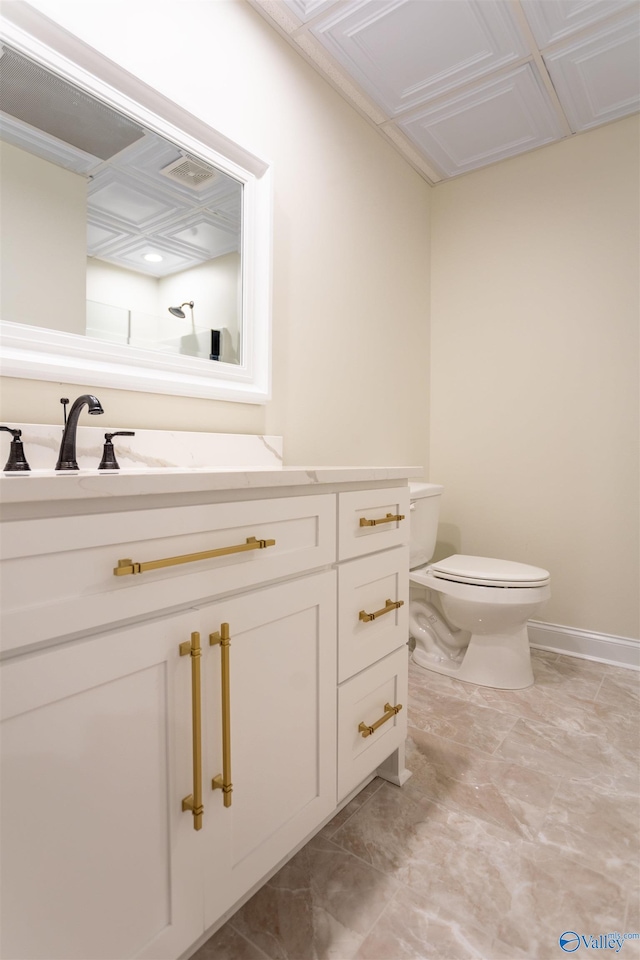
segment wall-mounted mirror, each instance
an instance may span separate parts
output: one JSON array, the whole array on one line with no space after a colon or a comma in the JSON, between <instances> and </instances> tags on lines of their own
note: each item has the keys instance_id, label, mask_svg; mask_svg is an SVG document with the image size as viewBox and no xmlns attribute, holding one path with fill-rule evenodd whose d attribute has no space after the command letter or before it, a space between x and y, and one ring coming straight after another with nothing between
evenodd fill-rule
<instances>
[{"instance_id":1,"label":"wall-mounted mirror","mask_svg":"<svg viewBox=\"0 0 640 960\"><path fill-rule=\"evenodd\" d=\"M3 374L195 396L261 402L268 398L269 348L270 177L269 167L74 39L31 10L27 27L18 15L0 18L0 135L3 212L2 298Z\"/></svg>"}]
</instances>

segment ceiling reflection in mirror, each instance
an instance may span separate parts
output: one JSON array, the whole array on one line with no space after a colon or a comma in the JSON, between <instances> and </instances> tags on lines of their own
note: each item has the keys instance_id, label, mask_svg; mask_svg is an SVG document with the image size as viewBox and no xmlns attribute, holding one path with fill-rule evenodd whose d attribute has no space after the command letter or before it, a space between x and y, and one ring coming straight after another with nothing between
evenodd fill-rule
<instances>
[{"instance_id":1,"label":"ceiling reflection in mirror","mask_svg":"<svg viewBox=\"0 0 640 960\"><path fill-rule=\"evenodd\" d=\"M7 256L16 260L3 270L3 319L44 326L145 349L237 364L242 362L242 268L241 264L242 184L205 161L185 151L3 44L0 59L0 131L2 142L3 229L17 242L5 245ZM44 259L58 263L59 294L34 313L29 293L39 281ZM29 233L37 256L29 258L19 240ZM48 235L51 257L36 242Z\"/></svg>"}]
</instances>

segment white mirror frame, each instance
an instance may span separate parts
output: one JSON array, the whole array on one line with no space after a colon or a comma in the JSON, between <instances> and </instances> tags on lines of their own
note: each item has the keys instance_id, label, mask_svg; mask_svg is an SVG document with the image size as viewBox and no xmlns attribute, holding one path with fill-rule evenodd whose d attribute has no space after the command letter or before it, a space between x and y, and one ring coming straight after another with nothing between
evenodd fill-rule
<instances>
[{"instance_id":1,"label":"white mirror frame","mask_svg":"<svg viewBox=\"0 0 640 960\"><path fill-rule=\"evenodd\" d=\"M240 147L25 4L4 4L0 22L0 39L24 54L153 131L215 166L243 184L242 251L242 360L238 365L182 356L172 356L9 321L0 321L1 352L0 373L5 376L165 394L250 403L263 403L270 399L271 337L272 178L270 165Z\"/></svg>"}]
</instances>

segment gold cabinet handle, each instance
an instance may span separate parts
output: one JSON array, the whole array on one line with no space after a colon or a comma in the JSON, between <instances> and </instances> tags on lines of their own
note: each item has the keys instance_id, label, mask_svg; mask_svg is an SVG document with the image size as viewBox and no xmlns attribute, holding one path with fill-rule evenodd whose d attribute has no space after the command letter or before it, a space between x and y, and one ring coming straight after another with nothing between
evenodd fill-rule
<instances>
[{"instance_id":1,"label":"gold cabinet handle","mask_svg":"<svg viewBox=\"0 0 640 960\"><path fill-rule=\"evenodd\" d=\"M404 603L404 600L393 601L388 598L385 602L385 607L372 613L368 613L362 609L359 613L359 620L361 621L368 622L373 621L381 616L401 607Z\"/></svg>"},{"instance_id":2,"label":"gold cabinet handle","mask_svg":"<svg viewBox=\"0 0 640 960\"><path fill-rule=\"evenodd\" d=\"M358 730L364 739L365 738L371 735L382 725L402 710L402 704L398 704L394 706L390 705L387 701L384 706L385 714L372 725L368 725L363 722L359 723Z\"/></svg>"},{"instance_id":3,"label":"gold cabinet handle","mask_svg":"<svg viewBox=\"0 0 640 960\"><path fill-rule=\"evenodd\" d=\"M219 632L210 634L210 645L220 645L221 655L222 722L223 772L212 779L212 790L221 789L223 794L223 802L225 807L230 807L232 802L231 759L230 704L230 670L229 651L230 643L228 623L222 623Z\"/></svg>"},{"instance_id":4,"label":"gold cabinet handle","mask_svg":"<svg viewBox=\"0 0 640 960\"><path fill-rule=\"evenodd\" d=\"M363 517L360 518L359 523L360 527L375 526L385 523L405 520L405 515L387 513L384 518L374 519L367 519Z\"/></svg>"},{"instance_id":5,"label":"gold cabinet handle","mask_svg":"<svg viewBox=\"0 0 640 960\"><path fill-rule=\"evenodd\" d=\"M182 811L192 811L193 817L193 826L195 830L201 830L203 815L202 787L201 736L201 657L200 636L199 632L192 632L190 641L185 641L179 645L180 656L190 656L192 669L192 708L193 752L193 793L182 799Z\"/></svg>"},{"instance_id":6,"label":"gold cabinet handle","mask_svg":"<svg viewBox=\"0 0 640 960\"><path fill-rule=\"evenodd\" d=\"M237 553L266 548L275 545L275 539L258 539L249 536L244 543L202 552L140 563L128 559L120 559L117 566L113 571L114 575L119 576L138 574L151 570L223 556Z\"/></svg>"}]
</instances>

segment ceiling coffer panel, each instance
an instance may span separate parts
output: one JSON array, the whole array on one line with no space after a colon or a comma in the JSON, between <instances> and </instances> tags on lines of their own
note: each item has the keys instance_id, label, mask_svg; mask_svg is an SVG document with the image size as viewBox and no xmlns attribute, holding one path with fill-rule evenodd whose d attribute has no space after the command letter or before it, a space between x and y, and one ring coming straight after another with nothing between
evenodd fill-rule
<instances>
[{"instance_id":1,"label":"ceiling coffer panel","mask_svg":"<svg viewBox=\"0 0 640 960\"><path fill-rule=\"evenodd\" d=\"M144 130L136 123L14 51L3 46L0 58L0 110L29 125L102 160L108 160L144 136Z\"/></svg>"},{"instance_id":2,"label":"ceiling coffer panel","mask_svg":"<svg viewBox=\"0 0 640 960\"><path fill-rule=\"evenodd\" d=\"M246 0L432 185L555 142L638 112L640 100L640 0Z\"/></svg>"},{"instance_id":3,"label":"ceiling coffer panel","mask_svg":"<svg viewBox=\"0 0 640 960\"><path fill-rule=\"evenodd\" d=\"M514 63L528 52L515 24L509 7L470 0L460 3L449 0L429 0L429 2L394 2L349 4L339 5L337 14L311 27L311 31L379 104L392 116L420 105L463 83L484 76L491 71Z\"/></svg>"}]
</instances>

